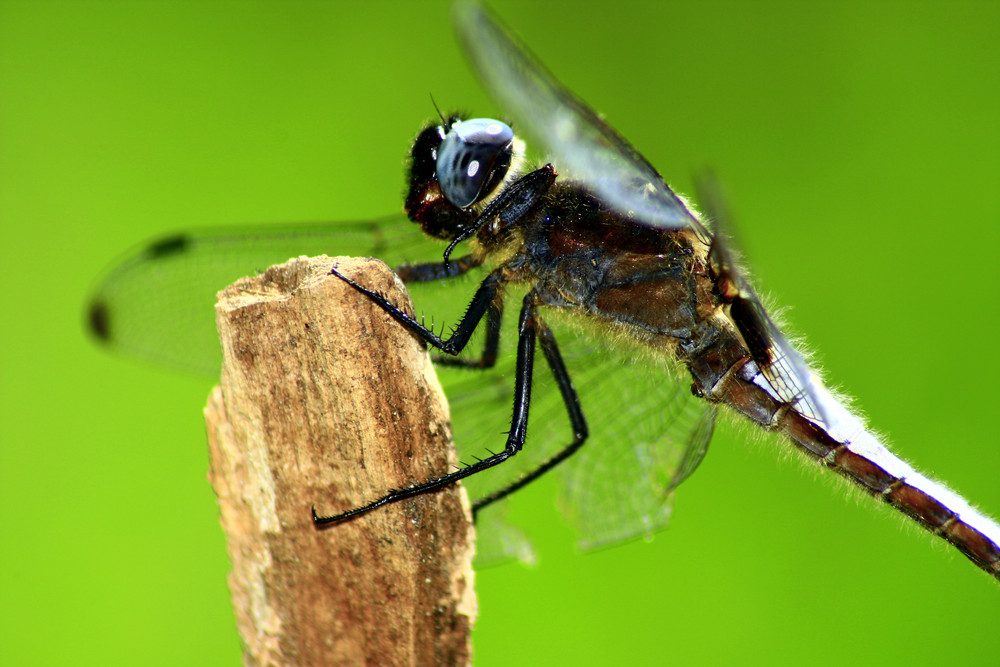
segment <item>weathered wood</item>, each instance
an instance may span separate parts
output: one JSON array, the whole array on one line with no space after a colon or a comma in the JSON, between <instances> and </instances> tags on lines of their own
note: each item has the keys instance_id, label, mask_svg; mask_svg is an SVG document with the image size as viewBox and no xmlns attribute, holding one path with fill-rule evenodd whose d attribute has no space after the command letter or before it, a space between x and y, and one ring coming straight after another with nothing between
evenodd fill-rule
<instances>
[{"instance_id":1,"label":"weathered wood","mask_svg":"<svg viewBox=\"0 0 1000 667\"><path fill-rule=\"evenodd\" d=\"M394 303L410 304L399 280L382 264L372 260L298 258L256 277L241 280L220 294L216 317L224 354L221 386L212 392L206 412L211 462L210 479L217 495L232 564L230 586L247 665L382 664L386 665L467 664L470 659L469 633L476 611L471 564L474 535L465 491L455 487L392 505L320 531L311 522L310 507L325 515L358 506L398 487L446 472L454 462L446 402L425 350L413 336L328 271L335 261L344 273L387 294Z\"/></svg>"}]
</instances>

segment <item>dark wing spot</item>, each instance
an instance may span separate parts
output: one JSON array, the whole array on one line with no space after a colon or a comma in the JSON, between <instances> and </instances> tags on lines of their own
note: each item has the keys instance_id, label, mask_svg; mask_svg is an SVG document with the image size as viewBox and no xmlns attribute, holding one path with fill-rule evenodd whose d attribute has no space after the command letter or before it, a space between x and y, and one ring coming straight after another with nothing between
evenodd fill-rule
<instances>
[{"instance_id":1,"label":"dark wing spot","mask_svg":"<svg viewBox=\"0 0 1000 667\"><path fill-rule=\"evenodd\" d=\"M745 342L752 358L762 370L774 361L773 344L767 334L768 329L760 305L753 300L741 295L735 298L730 308L730 314Z\"/></svg>"},{"instance_id":2,"label":"dark wing spot","mask_svg":"<svg viewBox=\"0 0 1000 667\"><path fill-rule=\"evenodd\" d=\"M90 304L88 311L88 323L90 332L99 340L103 342L109 342L111 337L108 306L104 301L96 300Z\"/></svg>"},{"instance_id":3,"label":"dark wing spot","mask_svg":"<svg viewBox=\"0 0 1000 667\"><path fill-rule=\"evenodd\" d=\"M155 242L146 249L146 256L152 259L160 258L184 251L190 243L190 239L185 235L182 234L174 236L168 237Z\"/></svg>"}]
</instances>

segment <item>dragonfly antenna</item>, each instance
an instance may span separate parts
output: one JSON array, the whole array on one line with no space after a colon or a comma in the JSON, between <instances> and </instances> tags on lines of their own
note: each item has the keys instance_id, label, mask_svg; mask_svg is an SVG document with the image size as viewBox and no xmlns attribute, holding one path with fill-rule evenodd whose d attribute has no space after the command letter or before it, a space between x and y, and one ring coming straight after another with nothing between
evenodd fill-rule
<instances>
[{"instance_id":1,"label":"dragonfly antenna","mask_svg":"<svg viewBox=\"0 0 1000 667\"><path fill-rule=\"evenodd\" d=\"M429 94L433 106L443 125L447 125L447 121L444 116L436 102L432 93Z\"/></svg>"}]
</instances>

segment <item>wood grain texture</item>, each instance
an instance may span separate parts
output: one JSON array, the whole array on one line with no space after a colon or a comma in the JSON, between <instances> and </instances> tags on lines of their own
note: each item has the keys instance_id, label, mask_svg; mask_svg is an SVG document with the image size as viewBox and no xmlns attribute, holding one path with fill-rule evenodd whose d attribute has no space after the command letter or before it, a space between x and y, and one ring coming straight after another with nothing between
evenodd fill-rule
<instances>
[{"instance_id":1,"label":"wood grain texture","mask_svg":"<svg viewBox=\"0 0 1000 667\"><path fill-rule=\"evenodd\" d=\"M221 385L212 392L206 412L211 462L210 480L216 492L233 568L230 585L247 665L383 664L387 665L468 664L471 653L468 634L477 612L471 565L474 539L468 500L460 486L383 507L349 522L318 531L311 522L310 507L322 514L338 513L381 496L385 491L439 475L455 464L447 407L426 351L412 334L328 272L334 262L346 274L410 309L409 299L397 278L379 261L319 257L295 259L255 277L241 280L220 294L216 317L224 354Z\"/></svg>"}]
</instances>

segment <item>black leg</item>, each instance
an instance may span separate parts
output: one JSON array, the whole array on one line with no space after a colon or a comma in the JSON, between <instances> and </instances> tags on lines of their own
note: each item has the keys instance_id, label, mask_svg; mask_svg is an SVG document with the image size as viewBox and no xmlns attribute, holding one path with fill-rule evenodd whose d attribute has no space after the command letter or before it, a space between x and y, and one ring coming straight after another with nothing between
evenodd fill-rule
<instances>
[{"instance_id":1,"label":"black leg","mask_svg":"<svg viewBox=\"0 0 1000 667\"><path fill-rule=\"evenodd\" d=\"M334 266L329 273L339 278L383 308L386 312L425 341L434 347L450 355L457 355L463 350L481 320L498 294L502 278L499 272L491 273L481 284L467 310L449 338L445 340L390 302L380 293L370 290L338 272Z\"/></svg>"},{"instance_id":2,"label":"black leg","mask_svg":"<svg viewBox=\"0 0 1000 667\"><path fill-rule=\"evenodd\" d=\"M437 364L444 366L460 367L474 369L486 369L494 367L498 357L499 346L503 309L503 295L498 293L489 307L486 314L486 335L482 353L479 359L467 359L452 357L443 357L435 356L433 360Z\"/></svg>"},{"instance_id":3,"label":"black leg","mask_svg":"<svg viewBox=\"0 0 1000 667\"><path fill-rule=\"evenodd\" d=\"M492 368L495 364L498 353L503 306L502 295L498 293L486 313L487 333L482 354L479 359L464 359L435 356L434 361L438 365L479 369ZM404 283L431 282L460 276L471 269L481 266L483 260L473 255L467 255L447 264L440 262L433 262L413 264L405 264L395 268L394 271Z\"/></svg>"},{"instance_id":4,"label":"black leg","mask_svg":"<svg viewBox=\"0 0 1000 667\"><path fill-rule=\"evenodd\" d=\"M404 264L393 269L404 283L427 282L457 277L482 264L482 259L472 255L467 255L446 264L442 262L432 262L412 264Z\"/></svg>"},{"instance_id":5,"label":"black leg","mask_svg":"<svg viewBox=\"0 0 1000 667\"><path fill-rule=\"evenodd\" d=\"M485 225L494 221L501 228L516 222L544 195L556 178L556 172L549 163L541 168L522 176L508 186L482 210L473 223L455 236L444 253L444 264L450 264L450 254L458 244L474 235Z\"/></svg>"},{"instance_id":6,"label":"black leg","mask_svg":"<svg viewBox=\"0 0 1000 667\"><path fill-rule=\"evenodd\" d=\"M511 484L477 500L472 506L474 519L480 510L518 490L542 476L575 453L588 438L588 429L577 394L559 351L555 338L550 329L539 319L537 325L538 341L558 386L568 413L574 436L572 442L538 467Z\"/></svg>"},{"instance_id":7,"label":"black leg","mask_svg":"<svg viewBox=\"0 0 1000 667\"><path fill-rule=\"evenodd\" d=\"M351 518L388 504L436 490L504 462L522 448L526 437L536 334L538 324L533 294L529 293L524 299L519 320L519 335L515 375L515 387L513 413L510 431L503 451L459 470L405 489L391 491L381 498L368 504L337 515L319 516L313 507L312 515L315 526L329 525Z\"/></svg>"}]
</instances>

